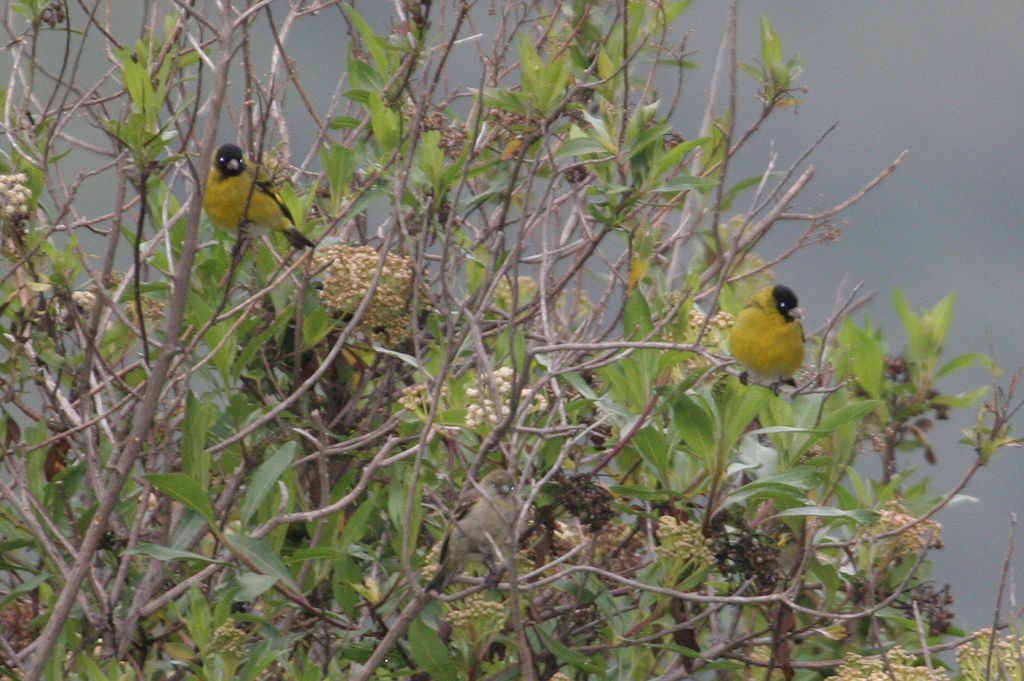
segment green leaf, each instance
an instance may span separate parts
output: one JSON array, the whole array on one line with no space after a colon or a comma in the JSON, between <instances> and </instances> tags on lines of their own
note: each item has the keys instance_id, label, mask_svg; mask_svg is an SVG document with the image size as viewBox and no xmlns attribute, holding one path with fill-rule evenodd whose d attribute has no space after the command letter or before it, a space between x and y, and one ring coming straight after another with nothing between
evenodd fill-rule
<instances>
[{"instance_id":1,"label":"green leaf","mask_svg":"<svg viewBox=\"0 0 1024 681\"><path fill-rule=\"evenodd\" d=\"M262 595L274 586L277 580L271 576L258 574L250 572L243 572L237 576L235 581L238 585L238 589L234 596L235 602L249 602L254 600Z\"/></svg>"},{"instance_id":2,"label":"green leaf","mask_svg":"<svg viewBox=\"0 0 1024 681\"><path fill-rule=\"evenodd\" d=\"M971 366L978 364L985 366L990 362L989 358L983 354L979 353L968 353L956 357L944 364L936 373L936 377L941 377Z\"/></svg>"},{"instance_id":3,"label":"green leaf","mask_svg":"<svg viewBox=\"0 0 1024 681\"><path fill-rule=\"evenodd\" d=\"M164 562L177 561L189 561L207 564L227 564L222 561L213 559L191 551L180 550L165 546L149 543L144 543L130 549L127 549L123 552L128 555L138 555L147 556Z\"/></svg>"},{"instance_id":4,"label":"green leaf","mask_svg":"<svg viewBox=\"0 0 1024 681\"><path fill-rule=\"evenodd\" d=\"M850 320L846 320L839 333L839 347L843 349L838 353L845 364L844 371L853 374L858 383L871 398L878 399L884 395L885 375L885 347L879 334L867 323L866 328L860 328Z\"/></svg>"},{"instance_id":5,"label":"green leaf","mask_svg":"<svg viewBox=\"0 0 1024 681\"><path fill-rule=\"evenodd\" d=\"M396 527L402 527L405 532L409 532L414 536L423 516L422 491L422 478L417 488L411 489L401 479L393 479L387 490L387 498L386 503L389 516Z\"/></svg>"},{"instance_id":6,"label":"green leaf","mask_svg":"<svg viewBox=\"0 0 1024 681\"><path fill-rule=\"evenodd\" d=\"M309 561L322 560L326 559L331 560L338 558L339 552L334 549L325 547L311 547L297 550L287 558L286 563L290 564L294 563L299 564Z\"/></svg>"},{"instance_id":7,"label":"green leaf","mask_svg":"<svg viewBox=\"0 0 1024 681\"><path fill-rule=\"evenodd\" d=\"M4 596L0 601L0 607L5 607L19 598L22 594L34 594L38 588L48 580L51 576L43 572L41 572L24 580L19 580Z\"/></svg>"},{"instance_id":8,"label":"green leaf","mask_svg":"<svg viewBox=\"0 0 1024 681\"><path fill-rule=\"evenodd\" d=\"M881 403L876 400L859 400L845 404L839 408L825 415L815 432L828 433L845 424L858 422L877 408Z\"/></svg>"},{"instance_id":9,"label":"green leaf","mask_svg":"<svg viewBox=\"0 0 1024 681\"><path fill-rule=\"evenodd\" d=\"M321 343L331 332L335 327L335 321L322 304L307 309L303 317L302 332L302 341L306 349L312 349Z\"/></svg>"},{"instance_id":10,"label":"green leaf","mask_svg":"<svg viewBox=\"0 0 1024 681\"><path fill-rule=\"evenodd\" d=\"M910 343L915 346L920 344L919 338L921 334L920 326L920 322L918 318L911 308L909 302L902 290L896 289L893 293L893 305L899 316L906 332L907 332Z\"/></svg>"},{"instance_id":11,"label":"green leaf","mask_svg":"<svg viewBox=\"0 0 1024 681\"><path fill-rule=\"evenodd\" d=\"M315 191L301 196L293 185L289 183L284 183L280 188L279 195L284 204L288 209L294 219L295 226L299 231L306 232L306 219L315 197Z\"/></svg>"},{"instance_id":12,"label":"green leaf","mask_svg":"<svg viewBox=\"0 0 1024 681\"><path fill-rule=\"evenodd\" d=\"M274 451L274 453L259 466L254 473L244 499L241 511L241 521L247 524L269 493L275 486L294 459L298 448L295 441L285 443Z\"/></svg>"},{"instance_id":13,"label":"green leaf","mask_svg":"<svg viewBox=\"0 0 1024 681\"><path fill-rule=\"evenodd\" d=\"M617 137L603 119L588 112L584 111L580 114L589 125L590 129L590 138L596 141L603 147L605 151L613 155L618 153L619 149Z\"/></svg>"},{"instance_id":14,"label":"green leaf","mask_svg":"<svg viewBox=\"0 0 1024 681\"><path fill-rule=\"evenodd\" d=\"M977 388L952 395L942 395L937 397L932 400L932 404L939 404L954 408L964 408L971 407L977 404L990 392L990 386L980 386Z\"/></svg>"},{"instance_id":15,"label":"green leaf","mask_svg":"<svg viewBox=\"0 0 1024 681\"><path fill-rule=\"evenodd\" d=\"M726 191L723 196L721 205L723 210L730 209L735 199L748 189L759 186L766 178L762 175L753 175L739 181L730 186ZM781 177L781 173L770 173L767 178L770 181L774 181Z\"/></svg>"},{"instance_id":16,"label":"green leaf","mask_svg":"<svg viewBox=\"0 0 1024 681\"><path fill-rule=\"evenodd\" d=\"M812 505L785 509L774 514L774 517L813 517L850 519L863 526L869 526L878 520L878 513L867 509L845 510L834 507L827 507Z\"/></svg>"},{"instance_id":17,"label":"green leaf","mask_svg":"<svg viewBox=\"0 0 1024 681\"><path fill-rule=\"evenodd\" d=\"M955 309L956 293L951 293L936 304L935 307L925 313L925 318L928 323L932 335L938 344L941 345L947 336L954 314Z\"/></svg>"},{"instance_id":18,"label":"green leaf","mask_svg":"<svg viewBox=\"0 0 1024 681\"><path fill-rule=\"evenodd\" d=\"M376 65L376 75L382 83L389 75L390 67L385 49L386 43L377 36L367 21L351 5L345 5L344 8L350 20L363 39L360 44L368 50Z\"/></svg>"},{"instance_id":19,"label":"green leaf","mask_svg":"<svg viewBox=\"0 0 1024 681\"><path fill-rule=\"evenodd\" d=\"M714 417L704 398L696 393L692 393L679 396L672 406L673 410L673 423L680 433L683 439L692 450L707 459L715 453L717 438L717 430Z\"/></svg>"},{"instance_id":20,"label":"green leaf","mask_svg":"<svg viewBox=\"0 0 1024 681\"><path fill-rule=\"evenodd\" d=\"M448 646L441 639L436 632L423 622L422 618L416 618L410 625L407 638L410 655L427 677L437 679L455 679L462 678L460 674Z\"/></svg>"},{"instance_id":21,"label":"green leaf","mask_svg":"<svg viewBox=\"0 0 1024 681\"><path fill-rule=\"evenodd\" d=\"M194 393L190 392L186 400L186 407L182 430L181 454L183 472L193 479L203 489L208 489L210 482L210 474L211 458L205 447L205 440L218 415L217 407L207 399L197 397Z\"/></svg>"},{"instance_id":22,"label":"green leaf","mask_svg":"<svg viewBox=\"0 0 1024 681\"><path fill-rule=\"evenodd\" d=\"M155 473L144 476L160 492L183 504L203 517L211 527L215 526L214 511L208 495L207 488L201 485L189 475L182 473Z\"/></svg>"},{"instance_id":23,"label":"green leaf","mask_svg":"<svg viewBox=\"0 0 1024 681\"><path fill-rule=\"evenodd\" d=\"M662 154L657 160L652 169L652 175L656 177L662 177L673 172L683 163L683 159L686 154L694 149L702 146L709 142L710 138L706 137L696 139L683 142L676 144ZM713 180L713 184L718 184Z\"/></svg>"},{"instance_id":24,"label":"green leaf","mask_svg":"<svg viewBox=\"0 0 1024 681\"><path fill-rule=\"evenodd\" d=\"M213 363L226 379L232 376L232 371L237 355L237 345L234 341L234 334L238 332L234 327L234 321L226 321L213 325L208 328L205 340L211 348L217 348L213 355Z\"/></svg>"},{"instance_id":25,"label":"green leaf","mask_svg":"<svg viewBox=\"0 0 1024 681\"><path fill-rule=\"evenodd\" d=\"M479 246L473 251L471 256L466 259L466 274L469 291L474 293L488 283L487 278L490 271L491 258L491 254L485 246ZM500 266L502 262L496 262L492 265L496 267Z\"/></svg>"},{"instance_id":26,"label":"green leaf","mask_svg":"<svg viewBox=\"0 0 1024 681\"><path fill-rule=\"evenodd\" d=\"M250 367L254 358L260 351L265 349L267 343L272 339L277 338L294 319L293 315L287 314L279 314L266 329L254 336L250 336L248 341L237 355L235 362L235 372L241 372L245 368ZM304 328L303 338L307 343L309 337ZM307 316L314 311L307 310Z\"/></svg>"},{"instance_id":27,"label":"green leaf","mask_svg":"<svg viewBox=\"0 0 1024 681\"><path fill-rule=\"evenodd\" d=\"M287 568L276 553L271 548L267 541L242 535L225 536L225 544L235 553L248 559L248 561L265 575L272 577L297 593L301 593Z\"/></svg>"},{"instance_id":28,"label":"green leaf","mask_svg":"<svg viewBox=\"0 0 1024 681\"><path fill-rule=\"evenodd\" d=\"M642 291L637 289L630 295L625 308L624 331L626 338L642 339L648 336L653 330L653 321L649 301Z\"/></svg>"},{"instance_id":29,"label":"green leaf","mask_svg":"<svg viewBox=\"0 0 1024 681\"><path fill-rule=\"evenodd\" d=\"M655 187L650 190L651 192L665 194L676 194L689 191L707 192L716 187L718 183L716 180L696 176L686 175L681 175L670 179Z\"/></svg>"},{"instance_id":30,"label":"green leaf","mask_svg":"<svg viewBox=\"0 0 1024 681\"><path fill-rule=\"evenodd\" d=\"M537 626L532 628L528 631L535 634L541 639L542 645L556 657L559 661L584 671L596 671L594 662L587 656L574 650L560 642L546 630L548 626Z\"/></svg>"},{"instance_id":31,"label":"green leaf","mask_svg":"<svg viewBox=\"0 0 1024 681\"><path fill-rule=\"evenodd\" d=\"M652 427L644 427L637 432L630 444L634 447L643 459L653 465L660 475L664 475L668 472L669 456L669 447L660 429Z\"/></svg>"},{"instance_id":32,"label":"green leaf","mask_svg":"<svg viewBox=\"0 0 1024 681\"><path fill-rule=\"evenodd\" d=\"M529 112L529 101L528 96L524 93L501 88L485 88L483 91L483 99L485 104L492 107L512 113L520 114L526 116Z\"/></svg>"},{"instance_id":33,"label":"green leaf","mask_svg":"<svg viewBox=\"0 0 1024 681\"><path fill-rule=\"evenodd\" d=\"M565 52L557 51L551 54L548 62L544 62L534 46L532 34L524 31L519 34L520 38L518 45L522 91L528 95L531 108L540 115L546 117L552 115L567 95L568 79L570 74L568 57Z\"/></svg>"},{"instance_id":34,"label":"green leaf","mask_svg":"<svg viewBox=\"0 0 1024 681\"><path fill-rule=\"evenodd\" d=\"M431 188L434 197L438 199L444 194L447 161L441 145L441 132L436 130L431 130L423 133L417 149L418 154L417 163L418 167L423 173Z\"/></svg>"},{"instance_id":35,"label":"green leaf","mask_svg":"<svg viewBox=\"0 0 1024 681\"><path fill-rule=\"evenodd\" d=\"M561 160L566 158L585 157L594 156L611 158L612 156L606 146L599 141L588 137L577 137L568 140L559 147L555 154L555 158Z\"/></svg>"},{"instance_id":36,"label":"green leaf","mask_svg":"<svg viewBox=\"0 0 1024 681\"><path fill-rule=\"evenodd\" d=\"M359 127L363 122L358 118L350 116L338 116L331 119L329 124L331 129L337 130L342 129L354 129ZM342 147L336 143L335 143L331 143L331 146Z\"/></svg>"},{"instance_id":37,"label":"green leaf","mask_svg":"<svg viewBox=\"0 0 1024 681\"><path fill-rule=\"evenodd\" d=\"M789 78L779 77L784 72L785 64L783 48L781 38L774 30L766 16L762 15L760 19L761 52L762 62L775 83L785 87Z\"/></svg>"},{"instance_id":38,"label":"green leaf","mask_svg":"<svg viewBox=\"0 0 1024 681\"><path fill-rule=\"evenodd\" d=\"M198 534L206 532L211 525L201 514L190 510L184 514L180 522L175 528L169 545L176 550L186 550L185 547L193 546L195 538Z\"/></svg>"},{"instance_id":39,"label":"green leaf","mask_svg":"<svg viewBox=\"0 0 1024 681\"><path fill-rule=\"evenodd\" d=\"M189 589L187 616L180 618L182 622L187 628L190 635L200 647L209 645L214 625L211 604L205 593L198 586L194 585Z\"/></svg>"},{"instance_id":40,"label":"green leaf","mask_svg":"<svg viewBox=\"0 0 1024 681\"><path fill-rule=\"evenodd\" d=\"M371 494L345 521L339 537L340 546L350 546L362 540L366 533L369 520L374 512L378 511L378 499Z\"/></svg>"},{"instance_id":41,"label":"green leaf","mask_svg":"<svg viewBox=\"0 0 1024 681\"><path fill-rule=\"evenodd\" d=\"M367 103L371 117L371 126L373 133L383 152L390 152L396 149L399 143L401 130L401 118L398 113L385 105L379 94L370 92Z\"/></svg>"},{"instance_id":42,"label":"green leaf","mask_svg":"<svg viewBox=\"0 0 1024 681\"><path fill-rule=\"evenodd\" d=\"M669 501L680 496L679 493L664 489L654 489L643 486L619 485L611 485L608 489L615 495L622 497L647 501L664 502Z\"/></svg>"},{"instance_id":43,"label":"green leaf","mask_svg":"<svg viewBox=\"0 0 1024 681\"><path fill-rule=\"evenodd\" d=\"M758 386L738 388L733 381L727 386L727 390L719 398L720 403L718 409L723 419L721 435L724 448L732 448L737 441L742 437L758 413L769 399L776 398L769 390Z\"/></svg>"},{"instance_id":44,"label":"green leaf","mask_svg":"<svg viewBox=\"0 0 1024 681\"><path fill-rule=\"evenodd\" d=\"M806 485L796 485L781 479L759 480L745 485L727 497L724 503L725 507L742 504L750 499L770 499L785 507L802 506L806 501Z\"/></svg>"}]
</instances>

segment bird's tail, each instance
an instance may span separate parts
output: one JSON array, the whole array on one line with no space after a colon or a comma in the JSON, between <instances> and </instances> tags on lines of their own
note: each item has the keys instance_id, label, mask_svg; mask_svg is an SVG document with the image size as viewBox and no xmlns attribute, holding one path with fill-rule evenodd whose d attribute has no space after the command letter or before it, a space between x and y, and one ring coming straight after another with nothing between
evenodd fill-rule
<instances>
[{"instance_id":1,"label":"bird's tail","mask_svg":"<svg viewBox=\"0 0 1024 681\"><path fill-rule=\"evenodd\" d=\"M461 569L461 565L454 555L450 555L450 548L449 541L450 537L447 533L442 541L439 553L439 563L437 572L428 585L427 589L438 593L442 592Z\"/></svg>"},{"instance_id":2,"label":"bird's tail","mask_svg":"<svg viewBox=\"0 0 1024 681\"><path fill-rule=\"evenodd\" d=\"M307 248L313 248L315 244L295 228L292 227L285 230L284 234L292 246L297 249Z\"/></svg>"},{"instance_id":3,"label":"bird's tail","mask_svg":"<svg viewBox=\"0 0 1024 681\"><path fill-rule=\"evenodd\" d=\"M455 566L447 562L442 562L439 567L438 571L427 586L427 590L430 590L439 593L443 592L444 590L456 575L458 571Z\"/></svg>"}]
</instances>

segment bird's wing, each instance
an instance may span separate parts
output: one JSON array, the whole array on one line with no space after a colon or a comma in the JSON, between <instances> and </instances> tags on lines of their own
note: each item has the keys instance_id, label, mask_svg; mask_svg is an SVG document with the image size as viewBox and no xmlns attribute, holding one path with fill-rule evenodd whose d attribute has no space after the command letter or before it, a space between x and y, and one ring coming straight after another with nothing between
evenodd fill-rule
<instances>
[{"instance_id":1,"label":"bird's wing","mask_svg":"<svg viewBox=\"0 0 1024 681\"><path fill-rule=\"evenodd\" d=\"M271 198L275 201L291 225L295 224L294 218L270 180L263 178L258 178L256 182L257 189Z\"/></svg>"}]
</instances>

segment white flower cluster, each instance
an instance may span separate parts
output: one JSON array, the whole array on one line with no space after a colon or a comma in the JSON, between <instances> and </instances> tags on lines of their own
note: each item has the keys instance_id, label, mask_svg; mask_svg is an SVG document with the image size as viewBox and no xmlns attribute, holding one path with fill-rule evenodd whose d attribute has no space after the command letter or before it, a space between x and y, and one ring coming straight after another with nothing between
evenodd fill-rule
<instances>
[{"instance_id":1,"label":"white flower cluster","mask_svg":"<svg viewBox=\"0 0 1024 681\"><path fill-rule=\"evenodd\" d=\"M79 307L82 312L88 313L95 309L97 302L97 298L96 294L90 291L76 291L72 293L72 301Z\"/></svg>"},{"instance_id":2,"label":"white flower cluster","mask_svg":"<svg viewBox=\"0 0 1024 681\"><path fill-rule=\"evenodd\" d=\"M491 393L488 389L467 388L466 396L470 403L467 408L466 424L470 429L486 423L493 425L497 424L502 416L508 413L508 399L512 392L513 386L513 369L509 367L502 367L495 370L493 374L493 381L502 403L500 413L491 397ZM541 412L547 409L548 403L546 396L542 393L536 393L529 407L529 412ZM530 388L524 388L520 394L520 400L524 401L528 399L530 394Z\"/></svg>"},{"instance_id":3,"label":"white flower cluster","mask_svg":"<svg viewBox=\"0 0 1024 681\"><path fill-rule=\"evenodd\" d=\"M426 416L430 412L431 399L433 395L432 390L426 383L420 383L403 388L401 397L399 399L399 404L408 411ZM440 394L442 405L446 405L448 401L449 391L447 385L442 385Z\"/></svg>"},{"instance_id":4,"label":"white flower cluster","mask_svg":"<svg viewBox=\"0 0 1024 681\"><path fill-rule=\"evenodd\" d=\"M1024 636L1011 633L1002 638L995 638L991 629L983 629L975 633L976 638L960 646L957 650L957 661L960 665L961 678L965 681L983 681L989 679L997 679L1011 681L1019 681L1024 678L1024 660L1021 656L1020 652L1024 643Z\"/></svg>"},{"instance_id":5,"label":"white flower cluster","mask_svg":"<svg viewBox=\"0 0 1024 681\"><path fill-rule=\"evenodd\" d=\"M851 651L845 652L844 661L833 677L836 681L947 681L948 676L944 670L936 670L926 666L916 664L914 656L897 646L886 651L886 659L876 656L865 657Z\"/></svg>"},{"instance_id":6,"label":"white flower cluster","mask_svg":"<svg viewBox=\"0 0 1024 681\"><path fill-rule=\"evenodd\" d=\"M713 541L704 535L700 525L691 521L681 522L673 516L661 516L658 520L658 528L657 533L660 544L654 548L659 556L678 559L682 563L689 563L691 567L695 569L711 567L715 564L715 556L713 550Z\"/></svg>"},{"instance_id":7,"label":"white flower cluster","mask_svg":"<svg viewBox=\"0 0 1024 681\"><path fill-rule=\"evenodd\" d=\"M384 257L384 265L378 281L377 270L381 255L370 246L353 246L338 244L319 249L314 259L314 266L324 273L320 297L325 306L343 317L354 312L361 304L368 291L376 284L375 292L362 320L360 326L369 332L377 342L390 347L409 339L414 329L414 311L411 306L415 285L414 262L409 258L388 252ZM421 305L427 308L429 297L425 289L420 292Z\"/></svg>"},{"instance_id":8,"label":"white flower cluster","mask_svg":"<svg viewBox=\"0 0 1024 681\"><path fill-rule=\"evenodd\" d=\"M453 627L473 627L479 629L501 628L507 618L507 607L505 603L500 601L487 600L483 593L476 593L466 597L458 609L453 609L445 615L445 620Z\"/></svg>"},{"instance_id":9,"label":"white flower cluster","mask_svg":"<svg viewBox=\"0 0 1024 681\"><path fill-rule=\"evenodd\" d=\"M10 175L0 175L0 197L2 197L2 212L4 217L10 219L19 219L28 215L28 209L31 192L24 184L27 180L27 176L22 173Z\"/></svg>"}]
</instances>

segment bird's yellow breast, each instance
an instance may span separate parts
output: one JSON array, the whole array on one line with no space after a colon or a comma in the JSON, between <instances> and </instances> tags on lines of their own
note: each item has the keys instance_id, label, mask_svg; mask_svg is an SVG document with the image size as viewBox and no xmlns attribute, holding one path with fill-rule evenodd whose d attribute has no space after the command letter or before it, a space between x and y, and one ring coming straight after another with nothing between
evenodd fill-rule
<instances>
[{"instance_id":1,"label":"bird's yellow breast","mask_svg":"<svg viewBox=\"0 0 1024 681\"><path fill-rule=\"evenodd\" d=\"M770 301L757 297L740 312L731 330L730 345L733 356L754 375L769 380L785 379L791 377L803 364L805 353L803 328L798 320L785 318Z\"/></svg>"},{"instance_id":2,"label":"bird's yellow breast","mask_svg":"<svg viewBox=\"0 0 1024 681\"><path fill-rule=\"evenodd\" d=\"M213 168L209 174L204 201L204 208L212 222L219 227L230 230L236 230L240 227L272 230L283 230L289 228L290 224L279 200L271 194L249 173L232 176L225 176Z\"/></svg>"}]
</instances>

